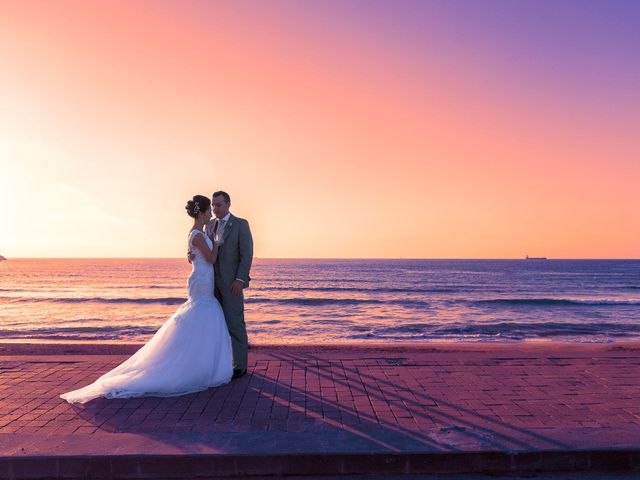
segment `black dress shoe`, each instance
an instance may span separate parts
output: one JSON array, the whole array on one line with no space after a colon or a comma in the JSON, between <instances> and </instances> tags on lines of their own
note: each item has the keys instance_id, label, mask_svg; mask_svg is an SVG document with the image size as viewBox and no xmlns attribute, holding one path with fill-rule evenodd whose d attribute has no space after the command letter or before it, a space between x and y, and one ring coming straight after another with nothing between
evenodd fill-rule
<instances>
[{"instance_id":1,"label":"black dress shoe","mask_svg":"<svg viewBox=\"0 0 640 480\"><path fill-rule=\"evenodd\" d=\"M234 379L239 378L245 375L246 373L246 369L234 369L233 372L232 378Z\"/></svg>"}]
</instances>

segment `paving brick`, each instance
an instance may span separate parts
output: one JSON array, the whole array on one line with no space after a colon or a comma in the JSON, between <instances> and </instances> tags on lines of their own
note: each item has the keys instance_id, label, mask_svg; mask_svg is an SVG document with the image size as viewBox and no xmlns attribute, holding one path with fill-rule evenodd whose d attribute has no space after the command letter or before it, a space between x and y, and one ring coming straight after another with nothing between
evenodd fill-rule
<instances>
[{"instance_id":1,"label":"paving brick","mask_svg":"<svg viewBox=\"0 0 640 480\"><path fill-rule=\"evenodd\" d=\"M83 406L70 406L58 398L59 394L82 385L118 364L126 356L100 355L64 357L49 356L45 365L39 355L0 356L0 434L83 437L90 438L104 434L203 435L222 433L263 435L263 443L268 444L268 435L285 434L307 435L348 433L375 443L379 431L387 437L382 443L401 453L404 444L433 445L443 451L479 448L536 450L560 448L573 450L623 439L640 439L640 349L595 348L513 347L371 348L352 346L348 348L258 347L251 350L249 374L231 384L184 397L95 400ZM421 467L420 462L398 457L376 457L368 465L377 464L383 473ZM576 468L588 465L610 469L613 459L605 456L571 457ZM368 459L354 457L339 468L356 471ZM442 472L453 471L454 465L442 458L434 460ZM524 465L536 465L542 457L530 456L517 459ZM484 458L485 464L505 462L505 457ZM634 457L616 456L626 465L634 465ZM121 465L122 471L142 465L133 461L130 465ZM594 433L607 429L602 441ZM273 460L274 468L284 468L280 460ZM569 460L553 457L557 465ZM478 458L471 456L467 460L471 466ZM228 469L243 469L229 462Z\"/></svg>"}]
</instances>

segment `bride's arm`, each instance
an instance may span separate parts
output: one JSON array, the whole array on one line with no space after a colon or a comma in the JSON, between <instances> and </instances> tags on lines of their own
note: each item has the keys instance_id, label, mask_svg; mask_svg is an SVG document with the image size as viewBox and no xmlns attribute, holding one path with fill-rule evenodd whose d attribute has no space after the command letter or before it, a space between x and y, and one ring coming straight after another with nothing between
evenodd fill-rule
<instances>
[{"instance_id":1,"label":"bride's arm","mask_svg":"<svg viewBox=\"0 0 640 480\"><path fill-rule=\"evenodd\" d=\"M217 263L216 262L219 246L218 244L214 243L213 251L209 249L202 235L198 234L192 239L192 244L201 251L207 261L213 264Z\"/></svg>"}]
</instances>

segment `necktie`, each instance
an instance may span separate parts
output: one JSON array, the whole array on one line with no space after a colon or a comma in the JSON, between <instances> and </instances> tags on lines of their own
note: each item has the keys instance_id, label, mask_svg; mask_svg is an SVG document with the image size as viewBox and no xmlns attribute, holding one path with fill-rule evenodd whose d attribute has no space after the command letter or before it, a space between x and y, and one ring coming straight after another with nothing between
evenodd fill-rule
<instances>
[{"instance_id":1,"label":"necktie","mask_svg":"<svg viewBox=\"0 0 640 480\"><path fill-rule=\"evenodd\" d=\"M225 224L226 224L226 220L222 219L216 219L215 222L213 233L216 234L220 228L224 228Z\"/></svg>"}]
</instances>

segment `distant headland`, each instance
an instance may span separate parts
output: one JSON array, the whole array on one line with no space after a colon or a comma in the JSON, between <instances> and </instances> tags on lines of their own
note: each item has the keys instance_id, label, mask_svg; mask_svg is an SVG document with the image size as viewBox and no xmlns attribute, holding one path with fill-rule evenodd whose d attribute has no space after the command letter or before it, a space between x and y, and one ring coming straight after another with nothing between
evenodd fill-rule
<instances>
[{"instance_id":1,"label":"distant headland","mask_svg":"<svg viewBox=\"0 0 640 480\"><path fill-rule=\"evenodd\" d=\"M527 255L525 258L527 260L547 260L547 257L531 257Z\"/></svg>"}]
</instances>

